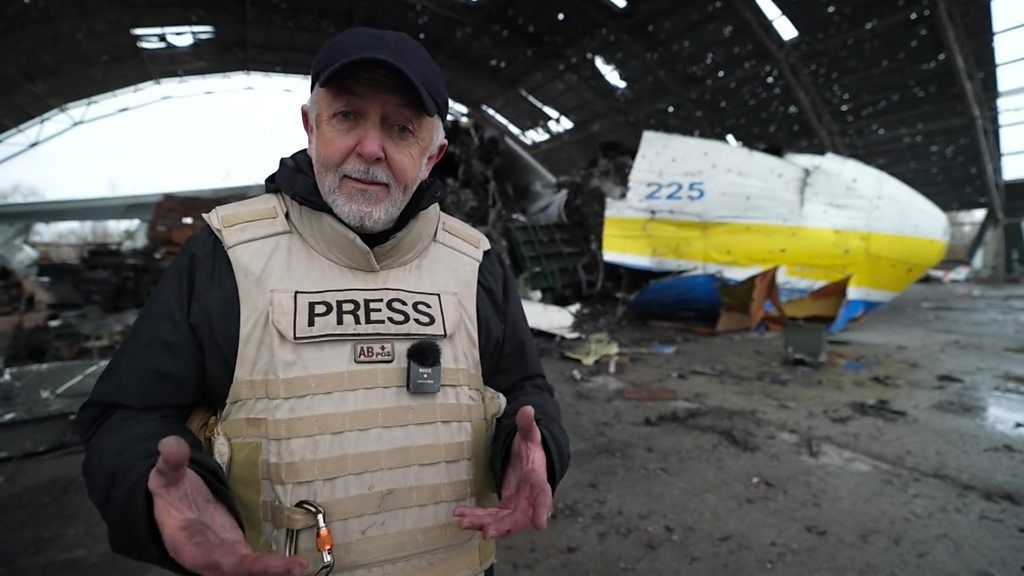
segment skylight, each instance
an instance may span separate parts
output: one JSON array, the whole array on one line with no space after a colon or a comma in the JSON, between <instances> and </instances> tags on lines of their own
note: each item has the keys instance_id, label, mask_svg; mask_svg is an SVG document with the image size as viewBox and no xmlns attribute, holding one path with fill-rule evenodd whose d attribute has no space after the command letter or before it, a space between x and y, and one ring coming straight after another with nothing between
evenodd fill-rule
<instances>
[{"instance_id":1,"label":"skylight","mask_svg":"<svg viewBox=\"0 0 1024 576\"><path fill-rule=\"evenodd\" d=\"M628 84L621 76L619 70L612 64L608 62L600 55L594 55L594 64L608 82L618 89L624 89Z\"/></svg>"},{"instance_id":2,"label":"skylight","mask_svg":"<svg viewBox=\"0 0 1024 576\"><path fill-rule=\"evenodd\" d=\"M469 115L469 108L465 105L455 100L449 99L449 110L447 120L459 120Z\"/></svg>"},{"instance_id":3,"label":"skylight","mask_svg":"<svg viewBox=\"0 0 1024 576\"><path fill-rule=\"evenodd\" d=\"M490 116L507 129L521 141L526 144L532 144L536 142L533 139L525 134L523 130L489 106L485 104L481 105L481 109Z\"/></svg>"},{"instance_id":4,"label":"skylight","mask_svg":"<svg viewBox=\"0 0 1024 576\"><path fill-rule=\"evenodd\" d=\"M136 43L139 48L150 50L154 50L172 48L185 48L193 45L198 41L211 39L215 37L215 27L208 25L176 25L172 26L146 27L130 28L131 34L136 37Z\"/></svg>"},{"instance_id":5,"label":"skylight","mask_svg":"<svg viewBox=\"0 0 1024 576\"><path fill-rule=\"evenodd\" d=\"M991 0L991 11L993 35L993 50L996 64L997 106L1002 176L1005 181L1024 180L1024 4L1018 0Z\"/></svg>"},{"instance_id":6,"label":"skylight","mask_svg":"<svg viewBox=\"0 0 1024 576\"><path fill-rule=\"evenodd\" d=\"M800 35L792 22L772 0L754 0L784 42L788 42Z\"/></svg>"},{"instance_id":7,"label":"skylight","mask_svg":"<svg viewBox=\"0 0 1024 576\"><path fill-rule=\"evenodd\" d=\"M567 117L554 108L543 103L530 94L523 90L519 93L535 106L544 112L550 119L546 124L547 130L553 135L562 133L572 129L575 124Z\"/></svg>"},{"instance_id":8,"label":"skylight","mask_svg":"<svg viewBox=\"0 0 1024 576\"><path fill-rule=\"evenodd\" d=\"M520 94L549 117L548 121L528 129L524 130L517 126L492 108L486 105L481 106L481 109L501 124L521 141L528 145L536 144L548 140L553 136L560 134L572 129L575 125L571 120L556 109L542 102L524 90L519 90Z\"/></svg>"}]
</instances>

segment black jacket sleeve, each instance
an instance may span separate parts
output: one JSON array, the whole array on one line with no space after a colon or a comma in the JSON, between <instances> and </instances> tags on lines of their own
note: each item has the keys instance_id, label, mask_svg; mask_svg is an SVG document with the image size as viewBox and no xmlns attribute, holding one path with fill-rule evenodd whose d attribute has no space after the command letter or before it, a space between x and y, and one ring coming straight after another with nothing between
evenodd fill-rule
<instances>
[{"instance_id":1,"label":"black jacket sleeve","mask_svg":"<svg viewBox=\"0 0 1024 576\"><path fill-rule=\"evenodd\" d=\"M570 460L569 439L561 423L560 409L551 386L546 380L533 336L528 325L517 288L516 278L500 254L494 248L485 253L479 271L477 308L482 369L485 384L505 395L508 403L504 414L498 419L492 441L491 468L499 490L507 463L511 444L516 432L515 416L521 407L529 405L534 408L537 421L542 433L548 468L548 477L554 491L566 471Z\"/></svg>"},{"instance_id":2,"label":"black jacket sleeve","mask_svg":"<svg viewBox=\"0 0 1024 576\"><path fill-rule=\"evenodd\" d=\"M152 508L147 485L148 476L158 457L157 444L164 437L175 434L188 440L192 448L191 468L204 478L213 493L235 511L221 468L202 452L200 444L184 424L193 407L200 406L220 407L232 380L238 341L238 294L230 262L219 241L208 228L202 228L188 241L154 290L128 336L107 367L77 417L87 450L82 469L88 492L106 523L112 550L121 554L177 571L183 570L168 556L151 512Z\"/></svg>"}]
</instances>

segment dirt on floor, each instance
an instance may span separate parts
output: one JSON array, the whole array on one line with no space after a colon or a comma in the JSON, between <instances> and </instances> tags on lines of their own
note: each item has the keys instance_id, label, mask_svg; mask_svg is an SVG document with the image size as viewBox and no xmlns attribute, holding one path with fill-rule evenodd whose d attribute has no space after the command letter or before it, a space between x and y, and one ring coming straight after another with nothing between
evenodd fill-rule
<instances>
[{"instance_id":1,"label":"dirt on floor","mask_svg":"<svg viewBox=\"0 0 1024 576\"><path fill-rule=\"evenodd\" d=\"M600 322L629 358L612 376L561 355L566 343L538 337L548 377L556 389L573 445L572 467L556 494L556 510L547 532L516 535L500 542L497 575L602 574L928 574L985 575L1024 574L1024 287L923 284L829 340L829 359L819 368L784 365L781 335L746 333L706 337L632 320ZM89 503L77 474L82 454L74 450L0 464L0 574L166 574L115 556L108 552L102 523Z\"/></svg>"}]
</instances>

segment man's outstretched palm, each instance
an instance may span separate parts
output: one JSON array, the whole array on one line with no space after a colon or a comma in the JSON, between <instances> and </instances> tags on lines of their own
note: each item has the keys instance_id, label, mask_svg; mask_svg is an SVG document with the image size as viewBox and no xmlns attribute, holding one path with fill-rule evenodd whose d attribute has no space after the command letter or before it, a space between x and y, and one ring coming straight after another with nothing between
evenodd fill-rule
<instances>
[{"instance_id":1,"label":"man's outstretched palm","mask_svg":"<svg viewBox=\"0 0 1024 576\"><path fill-rule=\"evenodd\" d=\"M538 530L545 530L552 506L552 491L548 482L546 460L540 431L534 417L534 408L525 405L516 415L517 433L512 443L510 458L502 485L502 497L497 508L488 508L460 506L455 509L454 515L460 518L460 528L480 530L486 540L517 533L532 527Z\"/></svg>"},{"instance_id":2,"label":"man's outstretched palm","mask_svg":"<svg viewBox=\"0 0 1024 576\"><path fill-rule=\"evenodd\" d=\"M303 558L254 553L233 516L223 504L214 497L202 479L188 465L190 450L186 442L179 437L171 436L160 441L160 456L148 478L148 488L152 496L154 516L169 554L185 568L203 576L289 576L302 574L309 563Z\"/></svg>"}]
</instances>

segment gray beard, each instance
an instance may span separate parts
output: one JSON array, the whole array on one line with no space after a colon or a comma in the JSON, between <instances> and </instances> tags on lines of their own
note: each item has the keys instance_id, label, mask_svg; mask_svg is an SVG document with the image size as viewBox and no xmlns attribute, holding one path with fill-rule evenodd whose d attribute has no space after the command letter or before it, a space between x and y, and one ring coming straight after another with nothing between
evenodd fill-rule
<instances>
[{"instance_id":1,"label":"gray beard","mask_svg":"<svg viewBox=\"0 0 1024 576\"><path fill-rule=\"evenodd\" d=\"M406 188L401 186L390 171L350 161L338 168L325 168L314 153L312 157L316 181L323 198L337 217L353 230L359 233L374 233L383 231L393 226L415 189L416 183ZM387 198L380 202L374 200L370 194L346 193L340 189L342 180L346 176L364 181L386 184L389 191Z\"/></svg>"}]
</instances>

